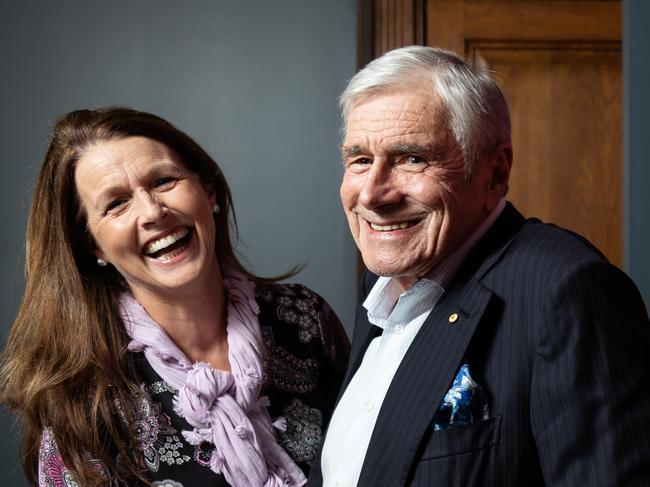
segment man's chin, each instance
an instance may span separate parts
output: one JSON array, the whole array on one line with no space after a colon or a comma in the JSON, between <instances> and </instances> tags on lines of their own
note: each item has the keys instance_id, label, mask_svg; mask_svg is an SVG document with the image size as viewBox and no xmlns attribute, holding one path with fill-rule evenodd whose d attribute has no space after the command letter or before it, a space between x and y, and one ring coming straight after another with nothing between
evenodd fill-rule
<instances>
[{"instance_id":1,"label":"man's chin","mask_svg":"<svg viewBox=\"0 0 650 487\"><path fill-rule=\"evenodd\" d=\"M400 278L407 277L411 275L415 276L416 274L414 272L410 272L409 268L402 266L397 266L393 263L375 262L377 261L369 262L364 260L364 263L367 269L374 274L384 277L396 278Z\"/></svg>"},{"instance_id":2,"label":"man's chin","mask_svg":"<svg viewBox=\"0 0 650 487\"><path fill-rule=\"evenodd\" d=\"M384 277L393 278L399 281L406 290L408 288L419 280L419 276L426 275L427 268L423 267L404 265L398 265L394 262L386 262L374 260L364 260L364 264L369 271L376 275Z\"/></svg>"}]
</instances>

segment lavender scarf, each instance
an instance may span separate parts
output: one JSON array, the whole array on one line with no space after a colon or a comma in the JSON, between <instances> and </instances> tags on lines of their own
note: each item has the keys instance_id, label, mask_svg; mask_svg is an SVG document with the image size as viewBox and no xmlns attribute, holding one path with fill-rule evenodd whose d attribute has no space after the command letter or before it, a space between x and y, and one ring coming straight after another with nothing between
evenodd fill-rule
<instances>
[{"instance_id":1,"label":"lavender scarf","mask_svg":"<svg viewBox=\"0 0 650 487\"><path fill-rule=\"evenodd\" d=\"M273 425L268 411L269 399L260 395L263 373L262 367L264 348L258 319L259 309L254 297L254 284L238 273L225 271L223 282L227 297L227 323L228 355L232 373L213 369L208 364L199 362L192 364L166 333L148 314L129 292L120 297L121 316L131 340L129 350L142 351L155 372L177 391L174 397L174 411L193 426L193 430L181 432L192 446L206 441L215 445L209 465L214 472L223 474L229 484L239 487L259 487L302 486L306 481L303 473L277 442L272 426L283 427L282 418Z\"/></svg>"}]
</instances>

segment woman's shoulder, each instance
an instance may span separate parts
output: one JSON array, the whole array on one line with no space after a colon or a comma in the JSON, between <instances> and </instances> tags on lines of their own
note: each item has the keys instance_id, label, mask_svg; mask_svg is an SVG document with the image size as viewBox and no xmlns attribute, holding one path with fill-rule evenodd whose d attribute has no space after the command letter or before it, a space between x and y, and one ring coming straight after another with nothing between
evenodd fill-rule
<instances>
[{"instance_id":1,"label":"woman's shoulder","mask_svg":"<svg viewBox=\"0 0 650 487\"><path fill-rule=\"evenodd\" d=\"M284 355L288 352L291 356L318 362L327 362L344 371L349 351L349 342L346 333L337 316L327 302L317 293L304 285L298 284L271 283L257 286L256 297L260 310L259 319L266 348L273 355Z\"/></svg>"},{"instance_id":2,"label":"woman's shoulder","mask_svg":"<svg viewBox=\"0 0 650 487\"><path fill-rule=\"evenodd\" d=\"M265 283L256 286L256 298L260 311L260 325L273 328L275 334L279 333L291 336L298 342L306 345L316 343L320 346L332 340L332 333L338 334L343 329L337 316L327 302L317 293L304 285L295 283Z\"/></svg>"},{"instance_id":3,"label":"woman's shoulder","mask_svg":"<svg viewBox=\"0 0 650 487\"><path fill-rule=\"evenodd\" d=\"M311 289L299 283L290 283L264 282L256 284L256 297L260 305L278 302L284 305L298 303L312 305L321 305L326 302L320 295Z\"/></svg>"}]
</instances>

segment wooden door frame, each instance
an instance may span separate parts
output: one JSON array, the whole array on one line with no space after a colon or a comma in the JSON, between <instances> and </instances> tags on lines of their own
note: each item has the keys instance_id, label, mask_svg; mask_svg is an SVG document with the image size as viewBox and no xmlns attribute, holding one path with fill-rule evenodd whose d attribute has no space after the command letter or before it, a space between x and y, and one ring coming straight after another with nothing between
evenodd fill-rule
<instances>
[{"instance_id":1,"label":"wooden door frame","mask_svg":"<svg viewBox=\"0 0 650 487\"><path fill-rule=\"evenodd\" d=\"M426 38L426 0L358 0L357 7L357 68L360 69L373 59L390 50L400 47L417 44L424 45Z\"/></svg>"}]
</instances>

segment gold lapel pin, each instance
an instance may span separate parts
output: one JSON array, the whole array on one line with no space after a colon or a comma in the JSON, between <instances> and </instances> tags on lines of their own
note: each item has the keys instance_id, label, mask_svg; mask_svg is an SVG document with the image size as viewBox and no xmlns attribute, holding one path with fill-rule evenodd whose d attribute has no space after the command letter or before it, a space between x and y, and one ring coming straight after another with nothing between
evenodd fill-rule
<instances>
[{"instance_id":1,"label":"gold lapel pin","mask_svg":"<svg viewBox=\"0 0 650 487\"><path fill-rule=\"evenodd\" d=\"M458 316L459 317L457 313L454 313L450 315L448 319L449 323L454 323L458 320Z\"/></svg>"}]
</instances>

